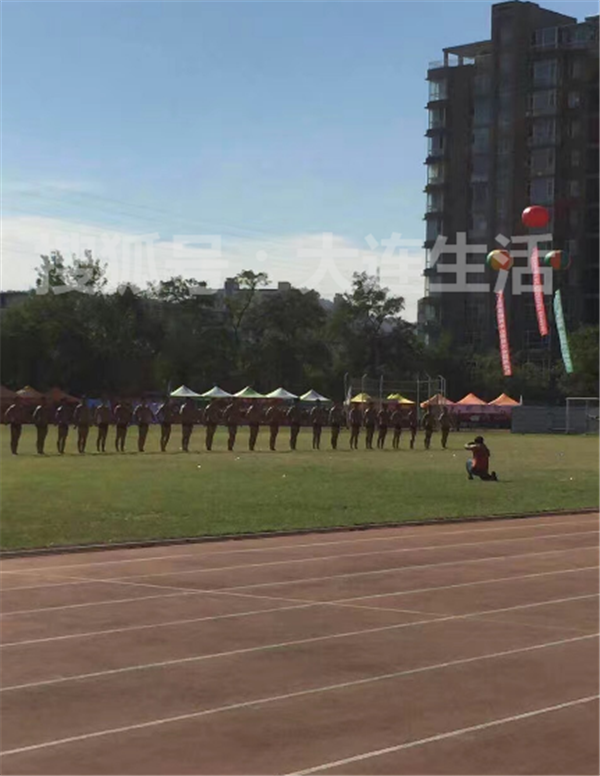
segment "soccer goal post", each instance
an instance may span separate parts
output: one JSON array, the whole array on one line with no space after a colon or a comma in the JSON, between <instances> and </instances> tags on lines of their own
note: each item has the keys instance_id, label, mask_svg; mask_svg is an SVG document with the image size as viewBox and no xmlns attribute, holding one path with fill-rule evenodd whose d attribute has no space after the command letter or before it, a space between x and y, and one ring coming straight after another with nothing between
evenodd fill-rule
<instances>
[{"instance_id":1,"label":"soccer goal post","mask_svg":"<svg viewBox=\"0 0 600 776\"><path fill-rule=\"evenodd\" d=\"M599 430L599 397L566 397L565 433L570 434L597 434Z\"/></svg>"}]
</instances>

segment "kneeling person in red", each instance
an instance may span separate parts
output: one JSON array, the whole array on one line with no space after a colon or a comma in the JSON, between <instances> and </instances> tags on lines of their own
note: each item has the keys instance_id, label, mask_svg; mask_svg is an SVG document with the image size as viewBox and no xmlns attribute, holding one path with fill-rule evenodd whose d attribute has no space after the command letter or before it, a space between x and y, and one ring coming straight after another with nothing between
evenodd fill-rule
<instances>
[{"instance_id":1,"label":"kneeling person in red","mask_svg":"<svg viewBox=\"0 0 600 776\"><path fill-rule=\"evenodd\" d=\"M484 443L483 437L477 436L474 441L465 445L465 449L470 450L472 454L472 459L466 462L466 467L469 479L472 480L476 475L483 480L497 480L497 476L495 471L489 472L489 459L491 455L490 451Z\"/></svg>"}]
</instances>

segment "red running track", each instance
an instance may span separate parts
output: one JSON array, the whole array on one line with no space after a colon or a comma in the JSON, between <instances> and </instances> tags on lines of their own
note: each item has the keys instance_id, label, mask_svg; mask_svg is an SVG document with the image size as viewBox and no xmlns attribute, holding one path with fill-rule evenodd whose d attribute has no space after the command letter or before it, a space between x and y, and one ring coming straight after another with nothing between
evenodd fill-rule
<instances>
[{"instance_id":1,"label":"red running track","mask_svg":"<svg viewBox=\"0 0 600 776\"><path fill-rule=\"evenodd\" d=\"M517 774L598 774L598 513L301 536L12 559L2 563L2 772L6 774Z\"/></svg>"}]
</instances>

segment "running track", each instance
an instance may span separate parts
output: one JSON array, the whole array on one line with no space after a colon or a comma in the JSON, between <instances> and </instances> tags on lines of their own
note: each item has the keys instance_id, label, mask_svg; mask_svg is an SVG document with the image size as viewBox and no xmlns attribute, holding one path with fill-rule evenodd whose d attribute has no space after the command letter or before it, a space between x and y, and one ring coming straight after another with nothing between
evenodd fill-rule
<instances>
[{"instance_id":1,"label":"running track","mask_svg":"<svg viewBox=\"0 0 600 776\"><path fill-rule=\"evenodd\" d=\"M9 774L598 774L598 514L514 520L427 526L11 559L2 564L2 773Z\"/></svg>"}]
</instances>

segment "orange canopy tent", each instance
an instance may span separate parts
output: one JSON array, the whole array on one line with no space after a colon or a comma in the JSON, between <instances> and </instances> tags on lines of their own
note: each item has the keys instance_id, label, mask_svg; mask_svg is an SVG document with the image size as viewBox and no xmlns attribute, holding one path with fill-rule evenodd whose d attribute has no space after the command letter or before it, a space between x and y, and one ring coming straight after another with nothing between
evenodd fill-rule
<instances>
[{"instance_id":1,"label":"orange canopy tent","mask_svg":"<svg viewBox=\"0 0 600 776\"><path fill-rule=\"evenodd\" d=\"M489 405L496 406L501 406L508 407L519 406L519 402L513 399L505 393L501 393L497 398L490 402L489 401Z\"/></svg>"},{"instance_id":2,"label":"orange canopy tent","mask_svg":"<svg viewBox=\"0 0 600 776\"><path fill-rule=\"evenodd\" d=\"M65 399L68 403L79 403L79 399L68 394L64 391L58 387L54 387L45 394L47 400L52 403L57 403Z\"/></svg>"},{"instance_id":3,"label":"orange canopy tent","mask_svg":"<svg viewBox=\"0 0 600 776\"><path fill-rule=\"evenodd\" d=\"M457 402L458 405L465 405L472 406L477 405L479 406L486 405L486 402L481 399L474 394L470 393Z\"/></svg>"},{"instance_id":4,"label":"orange canopy tent","mask_svg":"<svg viewBox=\"0 0 600 776\"><path fill-rule=\"evenodd\" d=\"M455 402L453 402L443 395L438 393L420 404L422 408L430 406L453 406Z\"/></svg>"}]
</instances>

